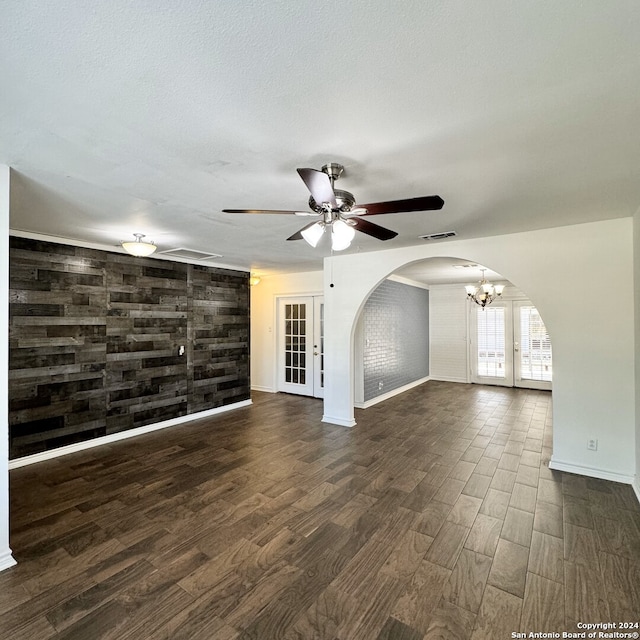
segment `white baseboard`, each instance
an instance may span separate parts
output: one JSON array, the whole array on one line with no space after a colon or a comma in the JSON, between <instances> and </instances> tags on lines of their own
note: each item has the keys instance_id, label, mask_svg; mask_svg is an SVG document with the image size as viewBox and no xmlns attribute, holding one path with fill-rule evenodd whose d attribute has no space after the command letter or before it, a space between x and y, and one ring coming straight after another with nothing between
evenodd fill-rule
<instances>
[{"instance_id":1,"label":"white baseboard","mask_svg":"<svg viewBox=\"0 0 640 640\"><path fill-rule=\"evenodd\" d=\"M469 384L469 379L465 377L464 378L460 377L446 376L430 376L430 379L434 381L438 381L458 383Z\"/></svg>"},{"instance_id":2,"label":"white baseboard","mask_svg":"<svg viewBox=\"0 0 640 640\"><path fill-rule=\"evenodd\" d=\"M256 391L268 393L277 393L277 390L271 387L262 386L258 385L252 385L251 388L252 391Z\"/></svg>"},{"instance_id":3,"label":"white baseboard","mask_svg":"<svg viewBox=\"0 0 640 640\"><path fill-rule=\"evenodd\" d=\"M640 503L640 475L636 475L632 484L635 493L639 503Z\"/></svg>"},{"instance_id":4,"label":"white baseboard","mask_svg":"<svg viewBox=\"0 0 640 640\"><path fill-rule=\"evenodd\" d=\"M189 422L216 415L251 405L251 400L243 401L188 415L112 434L47 451L15 459L9 461L8 466L9 470L21 467L103 445L111 443Z\"/></svg>"},{"instance_id":5,"label":"white baseboard","mask_svg":"<svg viewBox=\"0 0 640 640\"><path fill-rule=\"evenodd\" d=\"M337 418L325 415L322 416L322 422L330 424L346 427L352 427L356 425L356 421L352 419L353 420L345 420L341 418Z\"/></svg>"},{"instance_id":6,"label":"white baseboard","mask_svg":"<svg viewBox=\"0 0 640 640\"><path fill-rule=\"evenodd\" d=\"M17 563L12 555L11 549L8 549L1 553L0 554L0 572L11 567L16 565Z\"/></svg>"},{"instance_id":7,"label":"white baseboard","mask_svg":"<svg viewBox=\"0 0 640 640\"><path fill-rule=\"evenodd\" d=\"M634 483L634 476L623 474L617 472L589 467L579 465L558 460L552 456L549 464L549 468L556 470L567 472L579 475L607 480L632 485L638 494L638 491Z\"/></svg>"},{"instance_id":8,"label":"white baseboard","mask_svg":"<svg viewBox=\"0 0 640 640\"><path fill-rule=\"evenodd\" d=\"M362 409L366 409L378 403L388 399L407 391L432 379L428 376L392 390L386 393L371 399L364 402L354 402L354 407Z\"/></svg>"}]
</instances>

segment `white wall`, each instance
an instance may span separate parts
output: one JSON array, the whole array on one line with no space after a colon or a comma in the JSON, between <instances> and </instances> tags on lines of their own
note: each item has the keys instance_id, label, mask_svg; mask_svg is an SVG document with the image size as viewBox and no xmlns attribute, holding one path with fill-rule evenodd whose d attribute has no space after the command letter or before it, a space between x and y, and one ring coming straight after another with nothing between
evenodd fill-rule
<instances>
[{"instance_id":1,"label":"white wall","mask_svg":"<svg viewBox=\"0 0 640 640\"><path fill-rule=\"evenodd\" d=\"M554 350L554 438L552 463L555 468L631 483L636 470L635 439L635 382L632 218L614 220L479 239L458 241L334 257L325 259L325 331L326 340L324 421L353 426L353 335L356 319L370 291L389 274L406 264L445 254L476 262L500 273L526 294L540 312L550 333ZM599 451L588 451L585 444L590 437L599 439Z\"/></svg>"},{"instance_id":2,"label":"white wall","mask_svg":"<svg viewBox=\"0 0 640 640\"><path fill-rule=\"evenodd\" d=\"M316 271L263 277L259 283L251 288L251 387L255 390L273 392L277 391L276 374L276 301L278 296L297 295L323 295L323 275L321 271Z\"/></svg>"},{"instance_id":3,"label":"white wall","mask_svg":"<svg viewBox=\"0 0 640 640\"><path fill-rule=\"evenodd\" d=\"M460 285L438 285L430 287L430 379L464 383L468 382L468 307L464 288Z\"/></svg>"},{"instance_id":4,"label":"white wall","mask_svg":"<svg viewBox=\"0 0 640 640\"><path fill-rule=\"evenodd\" d=\"M9 266L8 253L9 231L10 179L10 168L5 165L0 165L0 571L15 564L9 545L9 500L8 447L9 436L8 429L8 349L9 339L8 334Z\"/></svg>"},{"instance_id":5,"label":"white wall","mask_svg":"<svg viewBox=\"0 0 640 640\"><path fill-rule=\"evenodd\" d=\"M633 221L634 257L634 278L635 300L635 351L636 385L635 401L636 410L635 421L636 427L635 431L636 469L634 488L639 501L640 499L640 209L635 215Z\"/></svg>"}]
</instances>

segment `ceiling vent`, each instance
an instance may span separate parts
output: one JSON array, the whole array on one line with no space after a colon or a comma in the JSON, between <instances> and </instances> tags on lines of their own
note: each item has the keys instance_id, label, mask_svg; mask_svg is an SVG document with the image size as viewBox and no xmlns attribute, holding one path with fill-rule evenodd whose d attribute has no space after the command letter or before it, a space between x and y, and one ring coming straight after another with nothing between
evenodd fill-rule
<instances>
[{"instance_id":1,"label":"ceiling vent","mask_svg":"<svg viewBox=\"0 0 640 640\"><path fill-rule=\"evenodd\" d=\"M457 235L455 231L447 231L449 232L444 232L425 235L418 236L425 240L440 240L455 236Z\"/></svg>"},{"instance_id":2,"label":"ceiling vent","mask_svg":"<svg viewBox=\"0 0 640 640\"><path fill-rule=\"evenodd\" d=\"M215 254L182 248L177 248L175 249L170 249L165 251L159 252L165 255L189 260L202 260L200 261L217 259L223 256L219 254Z\"/></svg>"},{"instance_id":3,"label":"ceiling vent","mask_svg":"<svg viewBox=\"0 0 640 640\"><path fill-rule=\"evenodd\" d=\"M468 268L479 268L479 265L476 263L466 263L462 264L453 264L452 267L461 269Z\"/></svg>"}]
</instances>

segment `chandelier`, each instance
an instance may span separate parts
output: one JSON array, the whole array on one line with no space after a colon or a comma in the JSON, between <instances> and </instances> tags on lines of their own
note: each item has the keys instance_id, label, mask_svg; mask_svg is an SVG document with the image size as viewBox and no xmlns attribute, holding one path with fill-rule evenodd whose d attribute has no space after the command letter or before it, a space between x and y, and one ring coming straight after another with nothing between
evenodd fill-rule
<instances>
[{"instance_id":1,"label":"chandelier","mask_svg":"<svg viewBox=\"0 0 640 640\"><path fill-rule=\"evenodd\" d=\"M494 299L501 296L504 289L504 285L494 285L487 281L484 276L485 269L481 269L482 273L482 277L478 286L472 285L466 285L465 287L468 298L483 308L492 303Z\"/></svg>"}]
</instances>

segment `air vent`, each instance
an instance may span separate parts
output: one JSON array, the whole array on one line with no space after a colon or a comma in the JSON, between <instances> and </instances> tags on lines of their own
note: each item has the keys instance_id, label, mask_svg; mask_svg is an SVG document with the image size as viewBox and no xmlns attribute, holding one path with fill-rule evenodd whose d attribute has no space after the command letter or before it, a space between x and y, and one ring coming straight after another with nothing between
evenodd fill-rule
<instances>
[{"instance_id":1,"label":"air vent","mask_svg":"<svg viewBox=\"0 0 640 640\"><path fill-rule=\"evenodd\" d=\"M425 240L440 240L455 236L457 235L455 231L451 231L447 232L443 232L419 236L421 238Z\"/></svg>"},{"instance_id":2,"label":"air vent","mask_svg":"<svg viewBox=\"0 0 640 640\"><path fill-rule=\"evenodd\" d=\"M181 258L189 260L211 260L221 258L223 255L209 253L182 248L177 248L160 252L158 252L168 256Z\"/></svg>"},{"instance_id":3,"label":"air vent","mask_svg":"<svg viewBox=\"0 0 640 640\"><path fill-rule=\"evenodd\" d=\"M456 264L450 265L454 268L464 269L467 268L479 268L479 265L476 263L465 263L463 264Z\"/></svg>"}]
</instances>

